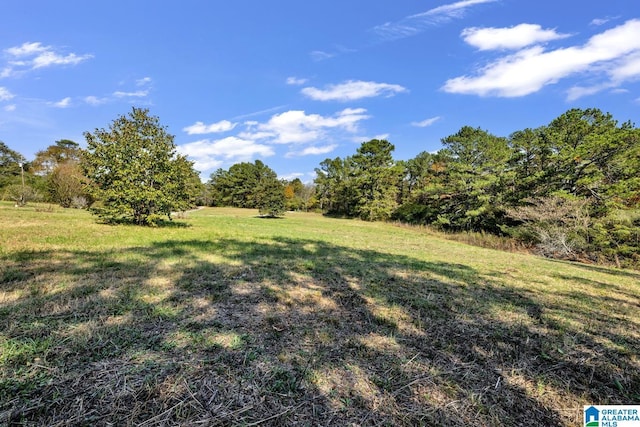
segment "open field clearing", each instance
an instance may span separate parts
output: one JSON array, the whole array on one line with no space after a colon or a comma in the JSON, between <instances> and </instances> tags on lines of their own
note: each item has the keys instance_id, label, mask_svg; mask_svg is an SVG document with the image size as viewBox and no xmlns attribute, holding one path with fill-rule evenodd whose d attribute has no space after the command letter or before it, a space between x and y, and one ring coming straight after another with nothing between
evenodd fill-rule
<instances>
[{"instance_id":1,"label":"open field clearing","mask_svg":"<svg viewBox=\"0 0 640 427\"><path fill-rule=\"evenodd\" d=\"M251 210L205 208L188 214L170 227L153 228L99 225L87 212L77 210L20 208L0 203L0 425L36 426L99 425L171 426L176 425L350 425L571 426L580 424L583 404L640 404L640 272L550 260L478 248L442 239L434 234L388 224L326 218L315 214L290 213L283 219L261 219Z\"/></svg>"}]
</instances>

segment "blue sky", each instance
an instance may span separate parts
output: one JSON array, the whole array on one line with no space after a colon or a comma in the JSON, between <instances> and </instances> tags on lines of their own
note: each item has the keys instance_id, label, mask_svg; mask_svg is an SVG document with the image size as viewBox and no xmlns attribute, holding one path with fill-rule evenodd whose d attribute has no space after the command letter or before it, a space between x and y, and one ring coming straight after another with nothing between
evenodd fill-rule
<instances>
[{"instance_id":1,"label":"blue sky","mask_svg":"<svg viewBox=\"0 0 640 427\"><path fill-rule=\"evenodd\" d=\"M395 159L408 159L421 152L441 149L440 139L458 131L463 125L477 126L504 137L516 130L544 125L570 108L596 107L613 114L618 121L640 121L640 2L633 0L584 1L570 0L398 0L354 0L311 2L296 0L242 0L222 2L188 0L180 2L134 1L43 1L22 0L4 3L0 15L0 140L32 160L36 152L63 138L84 144L83 132L106 127L119 115L128 113L133 106L148 108L174 136L180 152L187 154L206 180L217 167L227 168L237 162L261 159L283 178L312 181L315 169L324 158L352 155L362 141L385 137L396 146Z\"/></svg>"}]
</instances>

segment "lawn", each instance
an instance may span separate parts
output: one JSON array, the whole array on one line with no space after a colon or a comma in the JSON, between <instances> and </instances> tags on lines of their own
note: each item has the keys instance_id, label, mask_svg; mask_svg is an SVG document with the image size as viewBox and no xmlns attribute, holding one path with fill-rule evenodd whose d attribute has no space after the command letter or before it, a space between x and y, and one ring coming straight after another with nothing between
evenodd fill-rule
<instances>
[{"instance_id":1,"label":"lawn","mask_svg":"<svg viewBox=\"0 0 640 427\"><path fill-rule=\"evenodd\" d=\"M80 425L116 426L229 425L328 425L575 426L582 422L582 406L589 404L640 404L640 273L489 250L452 242L428 231L385 224L328 218L316 214L290 213L283 219L262 219L252 210L205 208L188 214L169 227L145 228L99 224L85 211L31 205L20 209L4 202L0 206L0 425L57 426Z\"/></svg>"}]
</instances>

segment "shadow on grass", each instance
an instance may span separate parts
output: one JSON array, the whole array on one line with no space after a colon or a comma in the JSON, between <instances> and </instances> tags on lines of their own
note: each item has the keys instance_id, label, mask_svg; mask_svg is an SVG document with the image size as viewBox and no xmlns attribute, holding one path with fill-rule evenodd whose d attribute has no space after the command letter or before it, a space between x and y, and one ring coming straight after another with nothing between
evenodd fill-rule
<instances>
[{"instance_id":1,"label":"shadow on grass","mask_svg":"<svg viewBox=\"0 0 640 427\"><path fill-rule=\"evenodd\" d=\"M413 257L350 248L314 240L274 238L260 242L228 239L172 241L107 253L86 251L28 252L5 255L0 289L14 296L0 304L0 423L19 425L168 425L200 423L234 425L575 425L585 403L616 404L640 402L640 376L634 356L640 348L623 333L633 322L617 318L620 327L610 331L596 322L590 334L573 325L607 314L580 303L581 295L567 295L556 305L541 302L535 295L504 285L496 275L484 275L464 264L427 262ZM562 322L550 314L559 311L572 322ZM575 306L563 307L565 301L577 301Z\"/></svg>"}]
</instances>

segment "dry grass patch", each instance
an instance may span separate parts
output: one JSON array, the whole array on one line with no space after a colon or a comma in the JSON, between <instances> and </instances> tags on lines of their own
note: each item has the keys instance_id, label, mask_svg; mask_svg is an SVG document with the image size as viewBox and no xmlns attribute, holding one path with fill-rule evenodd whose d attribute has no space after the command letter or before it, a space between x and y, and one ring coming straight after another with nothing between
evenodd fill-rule
<instances>
[{"instance_id":1,"label":"dry grass patch","mask_svg":"<svg viewBox=\"0 0 640 427\"><path fill-rule=\"evenodd\" d=\"M640 273L572 264L466 246L411 229L303 214L276 221L260 220L251 210L205 209L188 214L188 227L152 229L94 224L84 212L64 210L49 213L8 209L0 204L0 224L9 224L18 213L29 227L0 227L0 424L25 426L108 425L172 426L177 425L576 425L583 404L640 404Z\"/></svg>"}]
</instances>

